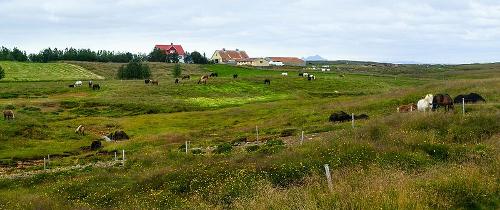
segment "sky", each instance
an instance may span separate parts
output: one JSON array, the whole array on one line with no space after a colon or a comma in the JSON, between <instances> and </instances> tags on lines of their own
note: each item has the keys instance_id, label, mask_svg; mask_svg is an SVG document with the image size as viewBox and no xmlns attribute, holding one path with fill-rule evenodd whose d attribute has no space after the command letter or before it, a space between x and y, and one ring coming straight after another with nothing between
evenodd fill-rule
<instances>
[{"instance_id":1,"label":"sky","mask_svg":"<svg viewBox=\"0 0 500 210\"><path fill-rule=\"evenodd\" d=\"M188 51L204 52L210 57L215 50L224 48L245 50L251 57L286 56L304 57L318 54L330 60L358 60L387 62L452 63L500 62L500 0L251 0L144 0L140 1L128 0L0 0L0 45L10 48L17 47L32 53L47 47L64 48L68 47L149 53L156 44L180 44Z\"/></svg>"}]
</instances>

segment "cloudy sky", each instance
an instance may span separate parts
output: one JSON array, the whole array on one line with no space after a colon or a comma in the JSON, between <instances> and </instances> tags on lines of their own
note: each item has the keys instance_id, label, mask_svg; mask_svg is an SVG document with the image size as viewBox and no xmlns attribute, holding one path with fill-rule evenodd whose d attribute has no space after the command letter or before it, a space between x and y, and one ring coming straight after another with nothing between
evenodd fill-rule
<instances>
[{"instance_id":1,"label":"cloudy sky","mask_svg":"<svg viewBox=\"0 0 500 210\"><path fill-rule=\"evenodd\" d=\"M432 63L460 63L500 61L500 0L492 0L251 0L144 0L140 1L130 0L0 0L0 45L11 48L16 46L30 52L36 52L45 47L69 47L138 52L149 52L155 44L168 44L172 42L182 44L187 51L197 50L211 55L214 50L223 48L232 49L237 48L246 50L252 57L269 56L290 56L303 57L317 54L332 60L342 59L384 61L410 61Z\"/></svg>"}]
</instances>

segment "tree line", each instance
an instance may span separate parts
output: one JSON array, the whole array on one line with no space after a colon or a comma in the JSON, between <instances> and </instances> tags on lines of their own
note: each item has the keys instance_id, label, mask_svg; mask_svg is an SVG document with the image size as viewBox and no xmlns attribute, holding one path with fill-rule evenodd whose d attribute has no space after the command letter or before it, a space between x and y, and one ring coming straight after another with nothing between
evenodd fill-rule
<instances>
[{"instance_id":1,"label":"tree line","mask_svg":"<svg viewBox=\"0 0 500 210\"><path fill-rule=\"evenodd\" d=\"M42 50L38 53L27 54L26 52L14 47L12 50L2 46L0 53L0 61L14 61L25 62L27 61L44 63L58 61L77 61L100 62L127 63L133 60L156 62L179 63L179 54L166 54L166 52L155 47L148 55L142 54L135 54L128 52L118 52L103 50L95 51L88 49L83 49L67 48L63 50L56 48L47 48ZM205 55L201 55L201 53L195 51L191 53L186 52L184 63L204 64L208 64L209 62Z\"/></svg>"}]
</instances>

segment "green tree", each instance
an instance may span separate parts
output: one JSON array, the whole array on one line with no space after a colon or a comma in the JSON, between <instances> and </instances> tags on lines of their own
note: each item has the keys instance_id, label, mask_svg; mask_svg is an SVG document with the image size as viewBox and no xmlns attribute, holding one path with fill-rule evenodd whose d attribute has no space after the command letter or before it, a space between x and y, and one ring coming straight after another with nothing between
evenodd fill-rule
<instances>
[{"instance_id":1,"label":"green tree","mask_svg":"<svg viewBox=\"0 0 500 210\"><path fill-rule=\"evenodd\" d=\"M172 72L173 77L175 78L179 78L182 74L182 69L180 64L176 64L173 69Z\"/></svg>"},{"instance_id":2,"label":"green tree","mask_svg":"<svg viewBox=\"0 0 500 210\"><path fill-rule=\"evenodd\" d=\"M5 73L2 67L0 65L0 80L4 78L5 77Z\"/></svg>"},{"instance_id":3,"label":"green tree","mask_svg":"<svg viewBox=\"0 0 500 210\"><path fill-rule=\"evenodd\" d=\"M148 61L153 62L166 62L167 58L167 57L166 53L162 50L158 48L154 48L152 52L148 55Z\"/></svg>"},{"instance_id":4,"label":"green tree","mask_svg":"<svg viewBox=\"0 0 500 210\"><path fill-rule=\"evenodd\" d=\"M194 51L195 52L191 53L191 58L194 64L206 64L208 63L208 59L199 53L200 52Z\"/></svg>"},{"instance_id":5,"label":"green tree","mask_svg":"<svg viewBox=\"0 0 500 210\"><path fill-rule=\"evenodd\" d=\"M179 54L175 52L175 53L168 54L167 57L166 62L169 63L179 63Z\"/></svg>"},{"instance_id":6,"label":"green tree","mask_svg":"<svg viewBox=\"0 0 500 210\"><path fill-rule=\"evenodd\" d=\"M138 59L134 59L127 64L120 67L117 75L119 79L145 79L150 77L151 75L150 70L148 65L144 64L139 60Z\"/></svg>"}]
</instances>

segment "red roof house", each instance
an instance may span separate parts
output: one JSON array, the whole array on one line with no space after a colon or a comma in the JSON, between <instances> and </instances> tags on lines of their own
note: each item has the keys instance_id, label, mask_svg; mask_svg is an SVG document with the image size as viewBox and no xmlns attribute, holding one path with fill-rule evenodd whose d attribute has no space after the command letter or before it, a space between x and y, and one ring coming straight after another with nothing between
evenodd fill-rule
<instances>
[{"instance_id":1,"label":"red roof house","mask_svg":"<svg viewBox=\"0 0 500 210\"><path fill-rule=\"evenodd\" d=\"M154 47L162 50L167 54L172 54L177 53L179 56L179 61L184 64L185 52L182 46L180 45L175 45L172 43L169 45L157 45Z\"/></svg>"}]
</instances>

